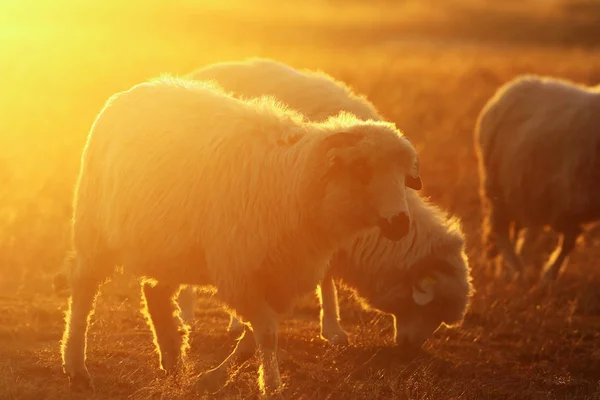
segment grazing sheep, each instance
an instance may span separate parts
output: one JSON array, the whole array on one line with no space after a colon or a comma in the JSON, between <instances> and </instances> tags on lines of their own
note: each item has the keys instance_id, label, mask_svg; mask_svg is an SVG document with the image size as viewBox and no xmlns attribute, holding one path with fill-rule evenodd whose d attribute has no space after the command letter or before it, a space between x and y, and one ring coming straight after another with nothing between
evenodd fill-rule
<instances>
[{"instance_id":1,"label":"grazing sheep","mask_svg":"<svg viewBox=\"0 0 600 400\"><path fill-rule=\"evenodd\" d=\"M359 234L377 228L392 241L406 236L410 222L404 186L419 182L416 150L391 123L359 120L346 113L322 123L305 122L301 116L268 97L245 101L239 100L208 84L166 77L139 84L110 98L94 123L84 149L74 199L73 232L73 259L68 272L70 296L62 347L63 367L72 385L93 387L85 364L87 327L100 284L112 275L116 265L122 265L125 273L143 278L144 312L153 331L162 369L175 373L183 363L188 345L188 328L181 320L174 297L182 284L215 288L217 298L252 328L260 360L259 384L263 393L274 393L282 386L277 359L278 317L288 314L297 298L313 290L323 278L328 260L336 249ZM202 374L201 383L221 383L227 378L227 367L238 358L241 351L238 345L228 358L215 368Z\"/></svg>"},{"instance_id":2,"label":"grazing sheep","mask_svg":"<svg viewBox=\"0 0 600 400\"><path fill-rule=\"evenodd\" d=\"M600 129L600 88L589 88L563 80L527 75L517 78L500 88L481 111L476 124L475 145L479 161L480 193L484 213L483 238L488 259L493 261L500 253L511 273L522 271L522 263L511 242L509 231L512 223L516 234L522 228L538 229L548 226L561 235L561 241L544 268L543 279L547 282L556 279L563 264L574 247L583 225L600 219Z\"/></svg>"},{"instance_id":3,"label":"grazing sheep","mask_svg":"<svg viewBox=\"0 0 600 400\"><path fill-rule=\"evenodd\" d=\"M258 58L252 58L239 62L225 62L208 65L195 71L187 76L191 79L204 81L211 80L216 81L220 86L243 98L254 98L266 95L273 96L295 110L300 111L311 120L317 122L323 121L342 111L348 112L363 120L383 120L375 108L364 96L354 93L350 87L321 71L297 70L285 64L270 59Z\"/></svg>"},{"instance_id":4,"label":"grazing sheep","mask_svg":"<svg viewBox=\"0 0 600 400\"><path fill-rule=\"evenodd\" d=\"M381 311L395 316L396 342L419 346L442 322L451 325L461 321L473 292L468 261L463 251L464 239L457 219L447 220L437 208L409 190L407 196L409 210L415 213L409 235L397 244L374 232L366 233L350 245L337 252L331 261L331 269L319 286L319 297L321 304L321 336L333 344L345 344L349 340L339 324L339 312L335 285L333 279L340 279L353 289L364 305L370 305ZM251 60L244 62L217 64L199 70L190 76L199 80L216 78L217 83L238 96L247 96L268 93L302 113L309 119L314 119L313 110L317 110L316 119L342 111L340 104L346 104L355 114L379 119L373 105L364 98L353 94L331 78L308 71L296 71L283 64L268 60ZM193 320L193 288L187 288L185 298L180 297L179 302L189 320ZM228 330L239 335L243 329L242 323L232 315ZM264 75L270 78L259 81L244 78ZM308 96L303 90L310 87ZM250 92L245 91L248 84L251 88Z\"/></svg>"},{"instance_id":5,"label":"grazing sheep","mask_svg":"<svg viewBox=\"0 0 600 400\"><path fill-rule=\"evenodd\" d=\"M391 315L394 323L394 340L397 345L411 352L419 348L427 338L442 325L453 327L461 323L467 310L474 291L471 281L468 259L464 251L465 241L458 217L450 218L441 210L412 191L407 191L407 201L411 219L411 227L408 235L400 241L394 242L388 240L376 231L363 234L334 253L330 261L330 267L319 286L319 297L321 304L321 336L333 344L348 344L348 336L340 324L338 301L334 281L339 281L352 292L363 308ZM253 351L252 342L245 346L245 352Z\"/></svg>"}]
</instances>

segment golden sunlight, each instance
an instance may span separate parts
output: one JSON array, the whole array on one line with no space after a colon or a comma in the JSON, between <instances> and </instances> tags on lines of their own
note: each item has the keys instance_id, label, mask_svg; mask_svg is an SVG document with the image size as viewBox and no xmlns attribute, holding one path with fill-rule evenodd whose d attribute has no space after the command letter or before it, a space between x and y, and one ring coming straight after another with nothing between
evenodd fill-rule
<instances>
[{"instance_id":1,"label":"golden sunlight","mask_svg":"<svg viewBox=\"0 0 600 400\"><path fill-rule=\"evenodd\" d=\"M88 398L93 383L96 398L132 399L216 397L226 399L255 397L269 389L285 398L331 399L448 398L598 398L600 377L600 230L574 219L599 212L574 208L597 203L598 153L597 115L598 93L588 88L600 84L600 8L595 0L512 1L328 0L283 1L201 0L0 0L0 368L0 399ZM231 130L243 135L242 127L277 126L278 146L287 150L311 135L309 128L332 137L312 168L288 168L288 163L261 169L255 164L236 164L248 154L273 154L271 148L257 152L241 146L224 164L251 183L280 179L286 183L276 190L248 190L236 196L185 195L173 201L171 186L163 188L155 182L194 188L185 177L209 176L199 187L210 187L216 172L199 173L184 162L166 169L146 147L151 125L163 141L154 147L167 148L179 137L178 158L188 147L196 160L198 139L184 132L175 137L171 121L204 114L197 128L225 138L210 122L232 118L216 104L243 104L220 93L203 103L203 114L160 96L160 107L124 111L108 123L117 138L132 138L120 165L109 156L93 158L87 169L115 172L91 181L88 208L74 205L84 146L96 118L110 97L163 74L186 78L185 84L212 79L240 98L271 94L275 100L260 102L278 124L243 123ZM506 200L528 199L492 220L490 194L482 182L499 161L508 162L511 179L498 185ZM553 78L543 82L531 78L523 85L542 94L532 101L524 92L485 107L500 87L525 74ZM157 240L137 247L122 239L131 225L132 213L151 201L140 189L145 182L165 210L150 209L128 238ZM514 140L494 153L496 162L484 164L484 142L500 130ZM527 217L541 210L539 220L555 215L565 233L529 226ZM139 192L129 209L105 193L117 186ZM247 63L230 63L228 74L213 65L255 57L272 59L252 74ZM79 252L74 224L84 220L91 245ZM509 162L526 159L508 152L532 142L525 169ZM307 124L306 119L328 118L342 110L356 114L321 125ZM277 209L297 198L319 200L304 208ZM161 221L167 209L182 223L171 229ZM155 168L151 174L130 156L137 151ZM295 186L297 171L323 172ZM563 183L570 203L547 182ZM257 199L269 200L269 213L258 213ZM388 153L407 158L401 163L380 161ZM378 151L360 153L365 142L378 144ZM213 214L215 233L201 230ZM554 175L548 156L565 167ZM106 284L99 283L118 264L123 264ZM174 242L171 258L158 251ZM109 140L95 148L115 150ZM274 231L257 229L282 221ZM377 140L362 140L370 132L378 132ZM106 226L123 228L113 235ZM276 100L297 112L284 111ZM168 115L157 123L153 114ZM203 208L198 199L211 198Z\"/></svg>"}]
</instances>

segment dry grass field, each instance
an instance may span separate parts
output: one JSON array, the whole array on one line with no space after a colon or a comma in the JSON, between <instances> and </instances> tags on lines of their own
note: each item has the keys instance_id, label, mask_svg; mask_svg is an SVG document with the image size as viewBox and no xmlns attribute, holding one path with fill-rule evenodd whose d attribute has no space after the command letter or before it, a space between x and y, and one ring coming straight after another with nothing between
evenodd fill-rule
<instances>
[{"instance_id":1,"label":"dry grass field","mask_svg":"<svg viewBox=\"0 0 600 400\"><path fill-rule=\"evenodd\" d=\"M476 293L462 328L452 330L441 327L425 344L423 354L411 360L392 347L391 317L363 310L341 290L342 324L351 336L351 347L334 349L319 338L317 301L310 296L298 306L294 317L282 322L280 337L280 366L285 385L284 397L294 399L600 399L600 229L585 233L558 282L546 290L534 285L540 266L557 239L551 234L540 239L528 258L528 277L511 283L498 278L483 260L480 242L480 212L473 128L477 113L499 85L522 73L548 74L591 84L600 83L600 52L593 44L600 41L600 8L597 2L531 1L498 3L469 1L427 2L321 2L257 3L173 1L88 2L0 1L0 367L0 399L256 399L256 360L248 360L217 395L199 393L185 378L175 382L162 376L149 330L140 312L139 284L119 276L103 287L89 333L88 367L96 385L96 394L69 393L67 378L62 374L59 347L67 298L53 293L52 279L68 249L71 197L84 141L95 116L109 95L162 73L184 74L207 63L256 56L272 57L296 66L322 69L367 95L387 119L396 123L416 145L421 155L423 194L463 220ZM234 346L226 332L227 316L210 298L197 304L198 325L193 328L190 371L198 372L216 365Z\"/></svg>"}]
</instances>

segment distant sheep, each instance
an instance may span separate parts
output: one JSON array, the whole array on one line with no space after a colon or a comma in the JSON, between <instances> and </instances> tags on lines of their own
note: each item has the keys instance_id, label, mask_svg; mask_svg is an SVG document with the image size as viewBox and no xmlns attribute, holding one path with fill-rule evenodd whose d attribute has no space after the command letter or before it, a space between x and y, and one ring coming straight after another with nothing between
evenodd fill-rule
<instances>
[{"instance_id":1,"label":"distant sheep","mask_svg":"<svg viewBox=\"0 0 600 400\"><path fill-rule=\"evenodd\" d=\"M479 161L480 193L484 213L483 240L487 248L487 256L491 261L501 254L511 273L522 271L522 263L513 246L509 233L510 227L514 225L514 240L520 229L529 228L536 230L548 226L561 235L561 241L544 268L543 281L551 281L556 279L563 264L575 246L584 224L600 219L600 88L590 88L563 80L527 75L523 75L501 87L482 109L476 124L475 141Z\"/></svg>"},{"instance_id":2,"label":"distant sheep","mask_svg":"<svg viewBox=\"0 0 600 400\"><path fill-rule=\"evenodd\" d=\"M410 222L404 186L419 181L416 150L390 122L361 121L350 115L341 115L321 123L310 123L270 98L241 101L208 84L166 77L136 85L111 97L94 122L83 152L81 168L75 191L73 223L73 259L68 274L70 298L62 344L63 368L73 385L92 386L85 363L87 327L100 284L112 275L116 265L122 265L125 273L144 278L143 293L146 314L160 358L161 368L175 373L183 363L188 345L188 327L182 323L174 297L182 284L205 286L216 289L216 297L252 328L260 359L259 382L262 392L275 392L282 386L277 359L278 317L289 312L297 298L314 290L324 276L327 263L334 251L360 233L378 228L389 240L399 240L407 234ZM224 383L228 368L241 352L239 345L223 363L202 375L201 383Z\"/></svg>"},{"instance_id":3,"label":"distant sheep","mask_svg":"<svg viewBox=\"0 0 600 400\"><path fill-rule=\"evenodd\" d=\"M360 238L336 252L331 261L331 269L319 286L319 295L321 303L321 336L335 344L348 343L347 335L340 326L338 305L334 279L340 279L353 289L364 305L369 305L380 311L395 315L396 343L418 346L442 323L452 325L461 321L470 301L473 292L468 261L464 253L464 238L457 219L448 220L441 211L409 190L407 196L409 210L415 214L408 237L397 243L387 240L376 232L362 234ZM268 93L302 113L309 119L313 119L313 110L317 110L317 119L343 111L339 104L346 104L355 114L375 119L380 119L373 105L364 98L351 93L345 86L322 74L315 74L309 71L297 71L283 64L269 60L251 60L244 62L216 64L198 71L190 76L199 80L216 78L217 83L240 97ZM178 301L188 320L193 320L193 292L189 287ZM244 326L232 315L229 330L238 335ZM268 71L268 77L261 80L241 79L250 76L266 76ZM253 88L247 93L245 82ZM302 90L308 86L310 96Z\"/></svg>"}]
</instances>

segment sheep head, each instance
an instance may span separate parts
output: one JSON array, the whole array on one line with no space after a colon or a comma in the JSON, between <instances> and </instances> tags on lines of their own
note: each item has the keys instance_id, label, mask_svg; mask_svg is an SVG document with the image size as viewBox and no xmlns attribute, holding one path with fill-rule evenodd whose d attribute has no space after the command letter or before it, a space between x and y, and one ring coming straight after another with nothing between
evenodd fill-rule
<instances>
[{"instance_id":1,"label":"sheep head","mask_svg":"<svg viewBox=\"0 0 600 400\"><path fill-rule=\"evenodd\" d=\"M395 315L396 343L400 346L412 348L420 347L425 340L443 324L448 325L454 325L461 322L470 298L471 290L469 283L464 281L455 265L452 256L432 256L425 257L412 265L407 269L395 269L387 273L385 277L380 280L379 288L372 303L377 309Z\"/></svg>"},{"instance_id":2,"label":"sheep head","mask_svg":"<svg viewBox=\"0 0 600 400\"><path fill-rule=\"evenodd\" d=\"M339 217L348 232L379 227L386 238L395 241L400 240L409 232L410 218L406 198L406 187L417 190L421 187L417 153L409 141L400 135L398 131L387 123L368 121L333 133L322 140L320 155L326 159L326 166L319 182L322 186L322 201L327 215Z\"/></svg>"}]
</instances>

